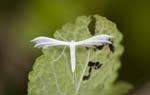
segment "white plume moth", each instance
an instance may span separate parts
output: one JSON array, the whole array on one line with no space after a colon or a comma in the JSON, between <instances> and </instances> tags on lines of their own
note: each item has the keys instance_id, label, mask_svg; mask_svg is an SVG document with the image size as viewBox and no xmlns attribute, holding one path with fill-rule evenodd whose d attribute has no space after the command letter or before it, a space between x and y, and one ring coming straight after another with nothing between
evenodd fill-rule
<instances>
[{"instance_id":1,"label":"white plume moth","mask_svg":"<svg viewBox=\"0 0 150 95\"><path fill-rule=\"evenodd\" d=\"M77 41L69 41L71 42L67 41L62 41L55 39L47 37L38 37L32 40L31 42L35 43L35 47L38 48L46 48L54 46L69 46L70 48L71 68L73 74L74 74L76 66L76 60L75 55L76 51L75 50L76 46L82 46L87 47L91 48L89 47L101 46L108 45L112 45L112 36L106 34L102 34L100 35L96 35L90 38L80 41L76 42Z\"/></svg>"}]
</instances>

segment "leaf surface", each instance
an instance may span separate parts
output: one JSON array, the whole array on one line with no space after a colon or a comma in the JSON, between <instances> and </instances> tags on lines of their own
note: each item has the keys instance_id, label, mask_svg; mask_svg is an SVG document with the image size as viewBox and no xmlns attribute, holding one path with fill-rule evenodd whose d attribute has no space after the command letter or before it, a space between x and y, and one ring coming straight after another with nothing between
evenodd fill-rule
<instances>
[{"instance_id":1,"label":"leaf surface","mask_svg":"<svg viewBox=\"0 0 150 95\"><path fill-rule=\"evenodd\" d=\"M81 16L76 19L75 23L68 23L63 26L62 29L58 30L54 33L54 38L59 40L70 41L75 40L73 41L78 41L86 39L92 37L90 36L101 34L107 34L113 36L113 40L115 48L115 52L111 53L108 47L106 46L101 50L96 50L96 51L92 49L87 50L85 47L81 46L76 47L76 63L75 80L73 80L73 76L71 71L70 60L70 54L69 47L63 46L59 46L51 47L46 49L42 49L43 53L44 54L37 58L34 64L33 69L30 73L29 76L28 91L28 95L123 95L132 87L130 84L126 83L114 83L118 75L118 69L120 68L121 64L119 59L121 55L123 52L123 46L119 43L122 39L122 35L118 30L115 24L104 17L96 15L92 16L96 19L95 24L91 24L90 22L92 22L91 16L87 17L88 16ZM98 61L102 63L102 67L96 70L92 69L91 76L89 80L82 80L83 76L88 74L88 72L89 68L87 64L90 61ZM92 27L90 30L88 25L95 25L90 27ZM114 93L116 90L118 94ZM90 31L92 31L92 35L91 35ZM91 30L91 29L95 29L95 30ZM95 32L94 34L93 31Z\"/></svg>"}]
</instances>

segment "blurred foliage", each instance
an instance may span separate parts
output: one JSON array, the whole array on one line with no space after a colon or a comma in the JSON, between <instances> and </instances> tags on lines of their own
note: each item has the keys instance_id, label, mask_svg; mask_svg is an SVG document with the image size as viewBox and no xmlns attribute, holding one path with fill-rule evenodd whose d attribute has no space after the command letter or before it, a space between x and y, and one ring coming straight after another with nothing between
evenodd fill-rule
<instances>
[{"instance_id":1,"label":"blurred foliage","mask_svg":"<svg viewBox=\"0 0 150 95\"><path fill-rule=\"evenodd\" d=\"M80 15L84 15L99 14L104 16L108 18L117 23L119 29L124 35L124 39L123 43L125 46L125 52L122 58L123 64L122 68L120 71L120 75L119 79L128 81L132 83L137 87L139 87L147 81L150 81L150 60L149 62L150 46L150 26L149 28L150 16L150 1L148 0L87 0L45 0L0 0L0 54L1 64L0 68L1 72L0 83L0 95L6 95L19 94L26 93L27 75L31 69L34 59L39 53L38 51L33 49L31 43L28 42L33 38L40 35L48 36L52 36L56 29L60 28L65 22L71 21Z\"/></svg>"},{"instance_id":2,"label":"blurred foliage","mask_svg":"<svg viewBox=\"0 0 150 95\"><path fill-rule=\"evenodd\" d=\"M150 19L150 11L149 13L150 7L150 1L146 0L133 0L129 2L128 0L121 1L115 0L114 3L114 5L110 6L110 9L114 9L114 11L109 11L107 15L111 16L112 19L117 19L114 21L117 21L119 25L118 24L119 30L120 28L124 35L124 37L125 53L122 59L123 59L123 63L124 63L120 74L121 74L120 78L122 79L129 80L137 86L142 84L145 81L150 81L150 75L149 77L150 71L150 62L149 58L150 54L150 42L149 44L150 38L150 29L149 25Z\"/></svg>"}]
</instances>

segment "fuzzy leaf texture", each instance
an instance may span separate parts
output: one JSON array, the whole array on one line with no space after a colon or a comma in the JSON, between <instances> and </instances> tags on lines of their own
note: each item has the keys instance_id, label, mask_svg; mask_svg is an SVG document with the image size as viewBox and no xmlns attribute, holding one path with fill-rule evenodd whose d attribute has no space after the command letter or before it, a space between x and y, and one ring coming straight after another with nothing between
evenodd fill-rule
<instances>
[{"instance_id":1,"label":"fuzzy leaf texture","mask_svg":"<svg viewBox=\"0 0 150 95\"><path fill-rule=\"evenodd\" d=\"M28 95L124 95L133 87L129 84L125 82L115 82L116 79L118 75L118 69L120 68L121 64L120 60L119 59L123 52L123 47L120 43L122 39L122 35L118 30L115 24L104 17L96 15L92 16L88 16L90 17L85 16L81 16L76 19L75 23L68 23L63 26L62 29L58 30L54 33L54 38L59 40L68 41L80 41L91 37L94 35L103 34L107 34L113 36L113 42L115 49L114 53L111 53L108 47L106 45L102 50L98 50L88 49L85 47L81 46L77 46L76 49L76 63L75 80L73 83L73 76L71 71L70 60L70 54L69 47L61 46L57 46L44 49L42 49L43 55L37 58L34 64L33 69L30 73L29 75L28 90ZM92 69L90 78L87 80L82 80L82 79L84 75L88 75L89 67L87 64L88 61L99 61L102 65L99 69L95 70L96 69Z\"/></svg>"}]
</instances>

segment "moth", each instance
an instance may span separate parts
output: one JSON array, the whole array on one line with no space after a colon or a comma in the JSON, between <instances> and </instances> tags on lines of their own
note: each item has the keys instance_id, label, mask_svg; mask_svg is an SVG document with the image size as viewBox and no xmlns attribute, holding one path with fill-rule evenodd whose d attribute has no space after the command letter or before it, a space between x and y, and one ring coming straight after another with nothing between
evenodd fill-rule
<instances>
[{"instance_id":1,"label":"moth","mask_svg":"<svg viewBox=\"0 0 150 95\"><path fill-rule=\"evenodd\" d=\"M77 42L72 40L73 41L63 41L52 38L46 37L38 37L34 38L31 42L35 43L35 46L33 47L38 48L47 48L55 46L66 46L70 47L70 56L71 70L73 74L75 72L76 64L76 60L75 56L76 50L76 46L81 46L91 48L95 48L95 46L101 46L103 47L105 45L113 46L112 39L113 37L110 35L104 34L100 34L102 35L96 35L84 40L78 41Z\"/></svg>"}]
</instances>

